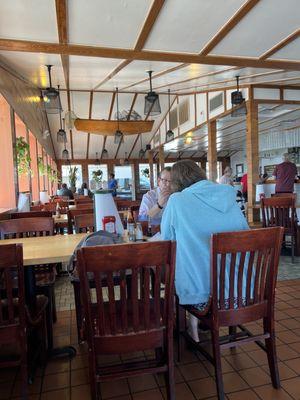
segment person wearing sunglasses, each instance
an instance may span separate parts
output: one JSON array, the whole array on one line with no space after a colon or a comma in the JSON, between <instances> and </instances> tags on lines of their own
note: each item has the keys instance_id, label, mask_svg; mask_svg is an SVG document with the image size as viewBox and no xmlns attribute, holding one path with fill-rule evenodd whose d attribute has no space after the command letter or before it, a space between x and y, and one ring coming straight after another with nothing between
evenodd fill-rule
<instances>
[{"instance_id":1,"label":"person wearing sunglasses","mask_svg":"<svg viewBox=\"0 0 300 400\"><path fill-rule=\"evenodd\" d=\"M158 225L160 224L164 209L167 203L169 197L171 193L170 187L171 179L170 174L171 168L167 167L162 170L158 176L158 186L154 189L149 191L143 196L139 211L139 220L146 220L150 218L153 225Z\"/></svg>"}]
</instances>

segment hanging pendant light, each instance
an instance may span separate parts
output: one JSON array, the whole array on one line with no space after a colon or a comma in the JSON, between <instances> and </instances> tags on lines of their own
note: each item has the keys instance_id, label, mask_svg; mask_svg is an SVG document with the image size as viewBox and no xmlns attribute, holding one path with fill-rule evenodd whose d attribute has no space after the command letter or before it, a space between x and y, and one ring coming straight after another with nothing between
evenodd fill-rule
<instances>
[{"instance_id":1,"label":"hanging pendant light","mask_svg":"<svg viewBox=\"0 0 300 400\"><path fill-rule=\"evenodd\" d=\"M170 111L171 107L170 98L170 89L168 89L168 99L169 115L169 128L167 132L166 133L166 142L170 141L174 139L174 133L170 128Z\"/></svg>"},{"instance_id":2,"label":"hanging pendant light","mask_svg":"<svg viewBox=\"0 0 300 400\"><path fill-rule=\"evenodd\" d=\"M108 157L108 151L104 148L102 153L102 157L103 159L107 159Z\"/></svg>"},{"instance_id":3,"label":"hanging pendant light","mask_svg":"<svg viewBox=\"0 0 300 400\"><path fill-rule=\"evenodd\" d=\"M66 150L66 146L62 152L62 158L66 160L70 159L69 158L69 153L67 149Z\"/></svg>"},{"instance_id":4,"label":"hanging pendant light","mask_svg":"<svg viewBox=\"0 0 300 400\"><path fill-rule=\"evenodd\" d=\"M125 152L124 166L125 165L129 165L129 160L127 156L127 152Z\"/></svg>"},{"instance_id":5,"label":"hanging pendant light","mask_svg":"<svg viewBox=\"0 0 300 400\"><path fill-rule=\"evenodd\" d=\"M161 113L161 109L158 94L156 93L152 90L152 72L154 71L146 71L149 75L150 86L150 90L146 96L145 97L144 114L147 115L151 116L158 115Z\"/></svg>"},{"instance_id":6,"label":"hanging pendant light","mask_svg":"<svg viewBox=\"0 0 300 400\"><path fill-rule=\"evenodd\" d=\"M145 154L145 150L143 150L142 141L142 134L140 134L141 150L140 148L139 154L139 158L142 159L144 158Z\"/></svg>"},{"instance_id":7,"label":"hanging pendant light","mask_svg":"<svg viewBox=\"0 0 300 400\"><path fill-rule=\"evenodd\" d=\"M62 122L62 110L60 110L60 128L57 133L57 142L60 143L66 143L67 141L67 137L65 129L65 121ZM58 91L59 89L59 84L58 86Z\"/></svg>"},{"instance_id":8,"label":"hanging pendant light","mask_svg":"<svg viewBox=\"0 0 300 400\"><path fill-rule=\"evenodd\" d=\"M48 70L49 80L49 87L44 90L42 90L42 98L43 100L46 113L51 114L57 114L61 112L62 110L61 102L60 100L59 91L52 87L51 73L51 69L52 65L46 65L46 66Z\"/></svg>"},{"instance_id":9,"label":"hanging pendant light","mask_svg":"<svg viewBox=\"0 0 300 400\"><path fill-rule=\"evenodd\" d=\"M114 136L114 144L119 144L123 142L124 141L123 137L123 133L120 131L119 126L119 111L118 94L118 87L116 88L117 106L117 129Z\"/></svg>"}]
</instances>

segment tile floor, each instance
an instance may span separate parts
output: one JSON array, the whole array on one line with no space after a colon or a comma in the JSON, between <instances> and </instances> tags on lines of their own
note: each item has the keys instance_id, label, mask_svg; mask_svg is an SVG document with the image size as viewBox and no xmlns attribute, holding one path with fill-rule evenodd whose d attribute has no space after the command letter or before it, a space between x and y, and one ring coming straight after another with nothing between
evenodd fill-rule
<instances>
[{"instance_id":1,"label":"tile floor","mask_svg":"<svg viewBox=\"0 0 300 400\"><path fill-rule=\"evenodd\" d=\"M271 385L266 356L264 352L254 344L223 352L223 376L227 400L275 400L300 399L300 280L290 278L300 278L300 259L296 260L296 264L290 264L290 257L281 257L279 280L276 293L276 316L277 346L282 389L274 390ZM31 400L89 400L90 396L86 345L77 345L76 325L72 287L67 278L58 278L56 290L58 313L58 320L54 327L55 346L73 344L77 350L77 356L72 360L63 359L49 362L45 369L38 370L34 383L29 386ZM181 363L175 362L176 400L216 399L216 392L213 367L201 355L185 349ZM162 376L146 376L102 384L101 389L102 399L125 400L166 400L165 382ZM20 394L20 378L17 370L0 370L0 400L17 398ZM149 357L149 353L138 353L128 356L134 358ZM254 332L259 330L260 326L255 323L250 326Z\"/></svg>"}]
</instances>

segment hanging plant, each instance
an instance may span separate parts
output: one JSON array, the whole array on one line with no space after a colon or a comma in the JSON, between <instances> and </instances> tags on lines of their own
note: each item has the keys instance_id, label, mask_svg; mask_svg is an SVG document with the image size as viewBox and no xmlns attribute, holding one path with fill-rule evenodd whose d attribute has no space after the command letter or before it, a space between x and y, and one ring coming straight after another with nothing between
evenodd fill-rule
<instances>
[{"instance_id":1,"label":"hanging plant","mask_svg":"<svg viewBox=\"0 0 300 400\"><path fill-rule=\"evenodd\" d=\"M150 173L149 168L145 168L141 170L142 175L145 177L149 179L150 177Z\"/></svg>"},{"instance_id":2,"label":"hanging plant","mask_svg":"<svg viewBox=\"0 0 300 400\"><path fill-rule=\"evenodd\" d=\"M75 187L76 189L77 173L78 169L75 165L75 167L70 167L69 172L69 181L70 187L74 189Z\"/></svg>"},{"instance_id":3,"label":"hanging plant","mask_svg":"<svg viewBox=\"0 0 300 400\"><path fill-rule=\"evenodd\" d=\"M48 165L47 167L47 171L48 177L51 183L52 182L57 182L58 180L57 171L51 168L52 167Z\"/></svg>"},{"instance_id":4,"label":"hanging plant","mask_svg":"<svg viewBox=\"0 0 300 400\"><path fill-rule=\"evenodd\" d=\"M23 137L18 137L16 140L16 150L17 164L18 174L20 175L27 174L31 172L30 165L31 161L29 144L27 143Z\"/></svg>"},{"instance_id":5,"label":"hanging plant","mask_svg":"<svg viewBox=\"0 0 300 400\"><path fill-rule=\"evenodd\" d=\"M92 176L93 180L97 183L100 183L102 181L102 177L103 173L99 168L98 170L96 170L92 172Z\"/></svg>"},{"instance_id":6,"label":"hanging plant","mask_svg":"<svg viewBox=\"0 0 300 400\"><path fill-rule=\"evenodd\" d=\"M43 157L40 157L39 155L38 160L38 166L39 174L41 175L45 175L47 171L46 165L45 165L43 161Z\"/></svg>"}]
</instances>

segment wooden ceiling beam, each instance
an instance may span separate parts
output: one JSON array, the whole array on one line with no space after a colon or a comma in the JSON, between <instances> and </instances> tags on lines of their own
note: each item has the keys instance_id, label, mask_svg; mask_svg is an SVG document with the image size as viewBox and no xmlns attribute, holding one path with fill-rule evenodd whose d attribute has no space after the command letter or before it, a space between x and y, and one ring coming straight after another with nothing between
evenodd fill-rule
<instances>
[{"instance_id":1,"label":"wooden ceiling beam","mask_svg":"<svg viewBox=\"0 0 300 400\"><path fill-rule=\"evenodd\" d=\"M89 111L89 119L93 118L92 117L93 98L93 91L91 91L90 94ZM90 133L88 133L87 142L87 144L86 159L90 158L89 157L89 151L90 137Z\"/></svg>"},{"instance_id":2,"label":"wooden ceiling beam","mask_svg":"<svg viewBox=\"0 0 300 400\"><path fill-rule=\"evenodd\" d=\"M292 42L300 36L300 29L298 29L292 33L275 45L270 49L261 55L261 56L258 58L263 60L267 59L278 51Z\"/></svg>"},{"instance_id":3,"label":"wooden ceiling beam","mask_svg":"<svg viewBox=\"0 0 300 400\"><path fill-rule=\"evenodd\" d=\"M143 48L146 41L155 22L163 5L165 0L154 0L151 8L145 22L139 35L136 43L133 50L140 50ZM111 79L130 63L133 60L128 60L126 59L119 64L114 70L99 83L94 89L96 89L103 85Z\"/></svg>"},{"instance_id":4,"label":"wooden ceiling beam","mask_svg":"<svg viewBox=\"0 0 300 400\"><path fill-rule=\"evenodd\" d=\"M260 0L249 0L240 7L240 8L216 34L205 46L201 51L199 55L206 55L210 53L225 37L232 29L236 27L239 22L252 10L259 1Z\"/></svg>"},{"instance_id":5,"label":"wooden ceiling beam","mask_svg":"<svg viewBox=\"0 0 300 400\"><path fill-rule=\"evenodd\" d=\"M142 50L138 51L129 49L102 47L70 44L52 43L32 41L8 39L0 38L0 50L7 51L14 51L40 53L71 55L94 57L135 60L158 61L180 63L189 63L215 65L227 65L244 67L263 68L277 69L300 70L300 61L287 60L261 60L257 58L248 57L200 55L187 53L180 53Z\"/></svg>"}]
</instances>

